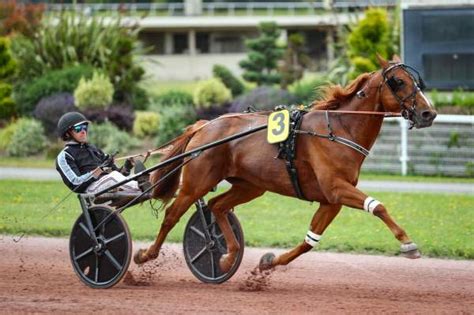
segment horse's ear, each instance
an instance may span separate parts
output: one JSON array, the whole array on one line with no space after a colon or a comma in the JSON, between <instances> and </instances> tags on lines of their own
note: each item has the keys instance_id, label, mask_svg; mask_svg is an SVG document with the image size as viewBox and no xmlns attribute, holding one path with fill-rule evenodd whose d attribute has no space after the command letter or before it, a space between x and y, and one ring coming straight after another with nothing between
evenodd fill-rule
<instances>
[{"instance_id":1,"label":"horse's ear","mask_svg":"<svg viewBox=\"0 0 474 315\"><path fill-rule=\"evenodd\" d=\"M378 53L376 53L376 57L381 67L384 69L388 68L389 64L387 60L386 60Z\"/></svg>"},{"instance_id":2,"label":"horse's ear","mask_svg":"<svg viewBox=\"0 0 474 315\"><path fill-rule=\"evenodd\" d=\"M401 58L396 54L394 54L392 58L392 62L393 61L397 63L402 63Z\"/></svg>"}]
</instances>

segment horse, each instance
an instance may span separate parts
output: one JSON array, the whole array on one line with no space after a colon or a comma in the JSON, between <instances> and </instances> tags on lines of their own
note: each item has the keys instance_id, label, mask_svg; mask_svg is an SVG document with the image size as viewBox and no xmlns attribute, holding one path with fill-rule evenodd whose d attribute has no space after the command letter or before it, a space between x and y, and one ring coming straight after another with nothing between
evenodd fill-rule
<instances>
[{"instance_id":1,"label":"horse","mask_svg":"<svg viewBox=\"0 0 474 315\"><path fill-rule=\"evenodd\" d=\"M296 247L278 256L271 253L264 255L260 262L260 269L264 270L287 264L318 245L324 232L340 211L343 205L365 211L381 219L400 243L401 255L410 258L420 258L418 247L390 215L383 203L365 194L356 187L362 164L365 158L364 150L371 149L380 131L384 117L388 114L397 113L411 122L412 127L420 128L429 127L437 115L436 111L422 91L423 83L416 70L402 63L396 55L390 62L377 55L380 70L362 74L346 87L334 86L328 87L325 96L321 101L314 102L303 118L297 140L295 163L301 190L306 200L318 202L319 206L312 219L307 233ZM229 190L209 200L208 204L227 243L227 253L220 258L219 265L222 271L227 272L232 266L240 248L227 217L227 213L236 206L250 201L262 195L267 191L291 197L298 197L286 169L284 160L274 158L278 153L277 146L267 142L265 133L260 131L204 151L154 189L153 198L162 200L166 206L165 215L155 242L146 249L139 249L134 256L134 261L139 265L157 257L168 233L195 201L204 196L224 179L232 185ZM200 122L190 127L172 142L172 148L161 158L164 160L198 147L248 129L266 124L268 114L257 113L228 114L208 122ZM180 162L151 173L151 182L155 183ZM352 146L331 140L331 134L350 141ZM329 134L328 137L314 136L319 134Z\"/></svg>"}]
</instances>

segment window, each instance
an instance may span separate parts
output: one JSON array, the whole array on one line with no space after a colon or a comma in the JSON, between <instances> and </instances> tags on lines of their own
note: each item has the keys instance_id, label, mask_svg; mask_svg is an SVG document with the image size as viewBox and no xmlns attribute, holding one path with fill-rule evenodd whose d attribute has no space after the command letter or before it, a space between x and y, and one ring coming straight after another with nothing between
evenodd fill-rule
<instances>
[{"instance_id":1,"label":"window","mask_svg":"<svg viewBox=\"0 0 474 315\"><path fill-rule=\"evenodd\" d=\"M188 52L188 34L186 33L174 33L173 36L173 54L184 54Z\"/></svg>"},{"instance_id":2,"label":"window","mask_svg":"<svg viewBox=\"0 0 474 315\"><path fill-rule=\"evenodd\" d=\"M469 41L474 40L474 18L468 11L467 14L463 14L459 13L455 14L432 14L424 15L422 19L422 40L427 43L436 42Z\"/></svg>"},{"instance_id":3,"label":"window","mask_svg":"<svg viewBox=\"0 0 474 315\"><path fill-rule=\"evenodd\" d=\"M139 35L139 39L143 44L146 49L146 53L149 54L164 54L165 50L164 45L165 47L165 34L161 32L140 32Z\"/></svg>"},{"instance_id":4,"label":"window","mask_svg":"<svg viewBox=\"0 0 474 315\"><path fill-rule=\"evenodd\" d=\"M440 82L465 82L467 81L474 82L474 53L456 54L451 53L449 54L427 54L423 55L423 67L425 70L425 78L427 81Z\"/></svg>"},{"instance_id":5,"label":"window","mask_svg":"<svg viewBox=\"0 0 474 315\"><path fill-rule=\"evenodd\" d=\"M210 51L210 36L208 32L197 32L196 37L196 48L198 53L209 53Z\"/></svg>"}]
</instances>

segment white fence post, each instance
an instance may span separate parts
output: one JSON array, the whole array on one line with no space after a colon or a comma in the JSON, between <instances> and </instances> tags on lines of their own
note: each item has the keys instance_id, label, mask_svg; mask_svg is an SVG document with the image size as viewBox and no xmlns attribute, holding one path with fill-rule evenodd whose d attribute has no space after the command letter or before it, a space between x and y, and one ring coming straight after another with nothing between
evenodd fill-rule
<instances>
[{"instance_id":1,"label":"white fence post","mask_svg":"<svg viewBox=\"0 0 474 315\"><path fill-rule=\"evenodd\" d=\"M399 123L401 131L401 144L400 142L401 148L400 152L401 172L402 176L406 176L407 174L407 165L409 160L408 151L408 125L407 120L403 119L399 119Z\"/></svg>"}]
</instances>

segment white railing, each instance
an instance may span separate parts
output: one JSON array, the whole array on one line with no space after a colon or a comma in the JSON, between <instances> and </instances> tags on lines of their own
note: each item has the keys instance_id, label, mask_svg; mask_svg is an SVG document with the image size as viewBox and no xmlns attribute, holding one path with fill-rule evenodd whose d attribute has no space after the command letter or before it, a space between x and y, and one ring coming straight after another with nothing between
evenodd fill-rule
<instances>
[{"instance_id":1,"label":"white railing","mask_svg":"<svg viewBox=\"0 0 474 315\"><path fill-rule=\"evenodd\" d=\"M374 171L396 172L406 175L410 173L434 175L463 176L474 176L474 116L456 115L438 115L432 127L421 129L408 130L408 122L402 118L388 118L384 123L381 133L363 167L364 170Z\"/></svg>"},{"instance_id":2,"label":"white railing","mask_svg":"<svg viewBox=\"0 0 474 315\"><path fill-rule=\"evenodd\" d=\"M264 12L268 15L272 15L276 12L280 12L287 15L308 14L315 14L317 10L345 9L352 8L365 8L371 6L396 6L396 0L380 0L350 1L326 0L317 0L319 1L287 2L218 2L202 3L202 13L205 15L214 15L218 13L231 16L237 15L238 12L248 15L262 14ZM122 13L134 15L138 14L151 15L167 15L171 16L178 15L185 15L185 6L184 1L179 3L135 3L131 2L111 3L80 3L76 4L64 3L59 4L49 3L46 4L46 10L51 12L80 10L93 14L104 12L110 12L114 14Z\"/></svg>"}]
</instances>

